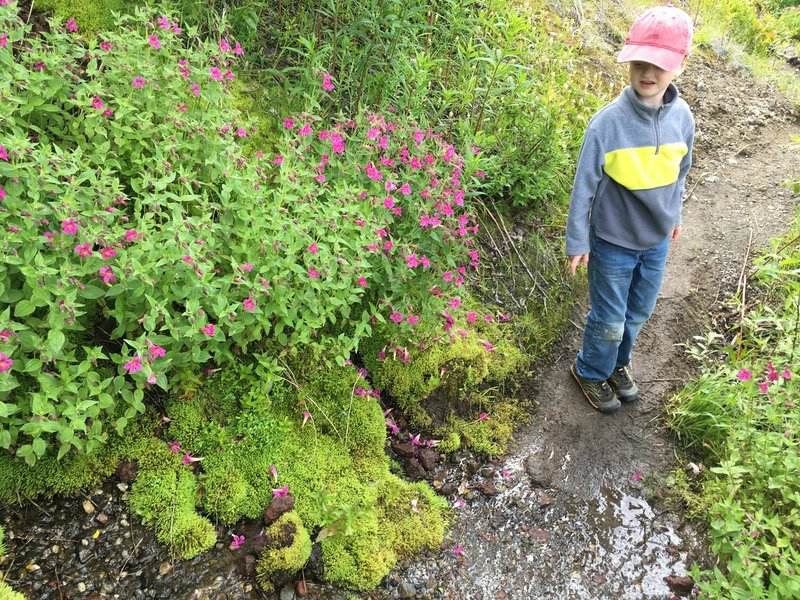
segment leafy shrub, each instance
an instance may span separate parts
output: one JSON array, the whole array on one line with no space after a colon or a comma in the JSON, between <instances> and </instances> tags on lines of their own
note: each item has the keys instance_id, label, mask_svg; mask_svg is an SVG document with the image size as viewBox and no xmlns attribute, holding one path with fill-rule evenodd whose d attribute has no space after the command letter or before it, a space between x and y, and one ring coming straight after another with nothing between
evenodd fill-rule
<instances>
[{"instance_id":1,"label":"leafy shrub","mask_svg":"<svg viewBox=\"0 0 800 600\"><path fill-rule=\"evenodd\" d=\"M796 405L800 392L796 370L800 333L800 286L796 277L800 254L790 242L759 258L757 276L763 300L742 320L742 335L735 349L713 346L694 353L702 359L703 375L675 398L670 407L670 424L700 459L711 463L699 498L693 495L692 502L705 508L702 514L708 519L713 550L718 564L705 573L696 568L694 575L704 596L715 598L789 599L799 597L800 585L796 570L800 560L800 439L798 435L800 416Z\"/></svg>"},{"instance_id":2,"label":"leafy shrub","mask_svg":"<svg viewBox=\"0 0 800 600\"><path fill-rule=\"evenodd\" d=\"M464 280L446 275L478 263L465 185L481 166L482 157L471 150L462 158L440 134L373 114L329 124L309 114L286 122L282 153L246 158L239 143L251 131L249 122L231 108L228 84L237 48L232 40L202 41L182 31L171 15L120 17L119 30L83 43L66 27L53 22L50 32L34 38L8 5L0 13L9 41L0 51L0 59L12 75L0 83L11 117L0 123L0 177L3 193L0 221L7 232L0 272L0 443L31 464L55 443L61 457L72 449L91 451L107 439L110 424L119 432L144 408L144 392L153 386L169 389L171 376L207 362L223 365L245 351L258 357L257 374L268 384L276 379L278 354L306 345L343 363L376 322L402 318L404 330L413 331L417 320L433 320Z\"/></svg>"}]
</instances>

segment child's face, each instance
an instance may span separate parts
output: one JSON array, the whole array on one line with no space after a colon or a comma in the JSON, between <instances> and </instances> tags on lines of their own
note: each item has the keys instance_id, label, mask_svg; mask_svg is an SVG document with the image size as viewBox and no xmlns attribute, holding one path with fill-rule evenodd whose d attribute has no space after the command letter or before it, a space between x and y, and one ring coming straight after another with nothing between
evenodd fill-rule
<instances>
[{"instance_id":1,"label":"child's face","mask_svg":"<svg viewBox=\"0 0 800 600\"><path fill-rule=\"evenodd\" d=\"M639 61L633 61L629 63L629 75L631 85L636 92L640 100L644 103L653 106L657 106L662 104L664 94L668 86L683 69L685 64L685 58L683 63L676 71L666 71L650 63Z\"/></svg>"}]
</instances>

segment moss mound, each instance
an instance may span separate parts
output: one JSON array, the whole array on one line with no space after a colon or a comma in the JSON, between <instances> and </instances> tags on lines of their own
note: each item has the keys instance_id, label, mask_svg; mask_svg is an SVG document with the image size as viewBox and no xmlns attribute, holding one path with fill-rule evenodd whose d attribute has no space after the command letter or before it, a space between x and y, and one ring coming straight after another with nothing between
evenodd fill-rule
<instances>
[{"instance_id":1,"label":"moss mound","mask_svg":"<svg viewBox=\"0 0 800 600\"><path fill-rule=\"evenodd\" d=\"M268 527L263 536L267 542L256 565L256 575L260 584L265 591L272 591L274 587L274 581L282 576L290 575L300 570L308 560L311 554L312 545L309 534L296 512L288 512L281 516L278 520Z\"/></svg>"}]
</instances>

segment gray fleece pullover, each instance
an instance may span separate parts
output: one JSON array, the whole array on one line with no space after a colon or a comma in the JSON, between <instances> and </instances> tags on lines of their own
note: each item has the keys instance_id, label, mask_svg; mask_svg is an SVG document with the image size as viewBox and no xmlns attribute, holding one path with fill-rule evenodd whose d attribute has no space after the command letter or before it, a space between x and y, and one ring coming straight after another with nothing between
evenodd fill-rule
<instances>
[{"instance_id":1,"label":"gray fleece pullover","mask_svg":"<svg viewBox=\"0 0 800 600\"><path fill-rule=\"evenodd\" d=\"M567 256L575 256L589 253L589 232L592 227L597 236L619 246L639 250L650 248L664 241L674 227L681 224L681 212L686 176L690 168L695 129L694 119L686 102L680 98L675 84L669 84L661 106L649 106L640 101L632 87L626 87L618 98L597 112L589 122L581 147L569 210L566 240Z\"/></svg>"}]
</instances>

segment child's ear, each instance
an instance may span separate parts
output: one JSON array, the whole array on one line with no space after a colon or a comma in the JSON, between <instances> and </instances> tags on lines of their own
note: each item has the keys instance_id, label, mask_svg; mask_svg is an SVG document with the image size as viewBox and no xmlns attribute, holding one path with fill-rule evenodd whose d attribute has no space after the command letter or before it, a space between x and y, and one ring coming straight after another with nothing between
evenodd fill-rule
<instances>
[{"instance_id":1,"label":"child's ear","mask_svg":"<svg viewBox=\"0 0 800 600\"><path fill-rule=\"evenodd\" d=\"M685 55L682 62L676 71L676 75L681 75L684 70L686 66L689 57Z\"/></svg>"}]
</instances>

